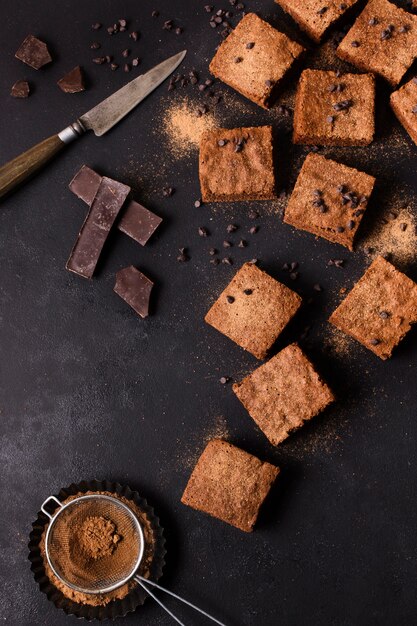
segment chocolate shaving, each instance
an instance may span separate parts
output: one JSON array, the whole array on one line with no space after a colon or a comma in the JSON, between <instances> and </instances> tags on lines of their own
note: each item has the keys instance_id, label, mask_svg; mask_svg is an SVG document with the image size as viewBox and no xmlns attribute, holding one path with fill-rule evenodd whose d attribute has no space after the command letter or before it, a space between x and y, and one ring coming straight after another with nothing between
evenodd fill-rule
<instances>
[{"instance_id":1,"label":"chocolate shaving","mask_svg":"<svg viewBox=\"0 0 417 626\"><path fill-rule=\"evenodd\" d=\"M129 266L117 272L114 290L124 301L132 307L139 316L146 318L149 314L149 304L150 296L154 283L150 280L142 273L133 266Z\"/></svg>"}]
</instances>

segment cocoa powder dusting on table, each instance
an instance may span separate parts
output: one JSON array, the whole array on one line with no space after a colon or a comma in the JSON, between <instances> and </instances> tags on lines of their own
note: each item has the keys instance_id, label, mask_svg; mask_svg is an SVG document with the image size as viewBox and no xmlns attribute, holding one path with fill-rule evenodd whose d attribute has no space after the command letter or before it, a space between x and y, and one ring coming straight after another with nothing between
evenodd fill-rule
<instances>
[{"instance_id":1,"label":"cocoa powder dusting on table","mask_svg":"<svg viewBox=\"0 0 417 626\"><path fill-rule=\"evenodd\" d=\"M183 158L198 150L201 136L205 131L215 128L217 124L214 114L209 111L202 113L202 108L193 103L189 99L185 98L181 100L172 103L163 108L163 116L161 122L161 128L166 137L169 150L172 155L175 159Z\"/></svg>"}]
</instances>

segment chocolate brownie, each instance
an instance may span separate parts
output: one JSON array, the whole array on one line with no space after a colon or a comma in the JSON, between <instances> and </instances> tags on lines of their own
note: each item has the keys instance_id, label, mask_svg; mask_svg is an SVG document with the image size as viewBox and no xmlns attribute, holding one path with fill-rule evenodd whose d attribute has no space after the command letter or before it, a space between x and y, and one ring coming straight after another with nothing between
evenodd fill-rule
<instances>
[{"instance_id":1,"label":"chocolate brownie","mask_svg":"<svg viewBox=\"0 0 417 626\"><path fill-rule=\"evenodd\" d=\"M382 359L386 359L390 357L394 348L403 338L417 320L417 284L410 279L382 257L377 257L348 295L330 317L329 321L338 328L354 338Z\"/></svg>"},{"instance_id":2,"label":"chocolate brownie","mask_svg":"<svg viewBox=\"0 0 417 626\"><path fill-rule=\"evenodd\" d=\"M301 46L268 24L253 13L248 13L239 23L227 38L220 46L210 64L210 70L212 74L257 104L265 108L269 108L278 84L304 50Z\"/></svg>"},{"instance_id":3,"label":"chocolate brownie","mask_svg":"<svg viewBox=\"0 0 417 626\"><path fill-rule=\"evenodd\" d=\"M293 317L301 305L301 297L286 286L280 283L251 263L245 263L237 273L206 315L205 321L259 359L263 359L272 345L284 328Z\"/></svg>"},{"instance_id":4,"label":"chocolate brownie","mask_svg":"<svg viewBox=\"0 0 417 626\"><path fill-rule=\"evenodd\" d=\"M390 99L391 106L398 119L409 134L413 141L417 144L417 79L414 78L399 89L391 94Z\"/></svg>"},{"instance_id":5,"label":"chocolate brownie","mask_svg":"<svg viewBox=\"0 0 417 626\"><path fill-rule=\"evenodd\" d=\"M301 427L305 421L311 419L327 407L335 399L328 386L321 379L315 370L312 364L296 343L288 346L240 382L233 385L233 390L250 415L272 444L277 445L288 437L292 431Z\"/></svg>"},{"instance_id":6,"label":"chocolate brownie","mask_svg":"<svg viewBox=\"0 0 417 626\"><path fill-rule=\"evenodd\" d=\"M306 70L301 75L297 90L295 103L293 139L294 143L307 144L349 146L367 145L372 142L374 136L375 100L375 80L372 74L341 74L332 71Z\"/></svg>"},{"instance_id":7,"label":"chocolate brownie","mask_svg":"<svg viewBox=\"0 0 417 626\"><path fill-rule=\"evenodd\" d=\"M268 463L262 462L256 457L220 439L214 439L209 442L199 459L192 473L181 499L182 503L217 518L246 532L251 532L257 519L259 510L269 491L280 471L278 467Z\"/></svg>"},{"instance_id":8,"label":"chocolate brownie","mask_svg":"<svg viewBox=\"0 0 417 626\"><path fill-rule=\"evenodd\" d=\"M358 0L345 0L343 3L338 0L275 0L297 23L301 29L305 31L315 42L319 43L327 29L331 27L345 12L358 2Z\"/></svg>"},{"instance_id":9,"label":"chocolate brownie","mask_svg":"<svg viewBox=\"0 0 417 626\"><path fill-rule=\"evenodd\" d=\"M398 84L405 73L417 56L417 16L403 10L387 0L370 0L338 47L337 54L340 58L351 63L361 70L374 72L381 75L394 86Z\"/></svg>"},{"instance_id":10,"label":"chocolate brownie","mask_svg":"<svg viewBox=\"0 0 417 626\"><path fill-rule=\"evenodd\" d=\"M217 129L206 131L202 136L200 144L199 171L202 198L204 202L217 201L228 201L273 199L275 195L275 180L273 162L272 128L269 126L231 129Z\"/></svg>"},{"instance_id":11,"label":"chocolate brownie","mask_svg":"<svg viewBox=\"0 0 417 626\"><path fill-rule=\"evenodd\" d=\"M375 183L375 178L367 174L314 153L310 153L305 160L285 211L284 222L322 237L332 242L341 244L352 251L354 238L366 208Z\"/></svg>"}]
</instances>

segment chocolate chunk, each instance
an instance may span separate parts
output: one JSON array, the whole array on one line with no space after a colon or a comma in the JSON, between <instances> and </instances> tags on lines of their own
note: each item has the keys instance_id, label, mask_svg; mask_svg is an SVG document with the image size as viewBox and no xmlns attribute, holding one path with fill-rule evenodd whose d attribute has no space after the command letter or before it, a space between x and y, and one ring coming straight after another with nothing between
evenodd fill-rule
<instances>
[{"instance_id":1,"label":"chocolate chunk","mask_svg":"<svg viewBox=\"0 0 417 626\"><path fill-rule=\"evenodd\" d=\"M154 283L132 265L117 272L114 292L116 293L135 310L137 314L144 318L148 317L149 311L149 302L150 296Z\"/></svg>"},{"instance_id":2,"label":"chocolate chunk","mask_svg":"<svg viewBox=\"0 0 417 626\"><path fill-rule=\"evenodd\" d=\"M127 204L117 225L118 229L125 234L129 236L143 246L144 246L163 220L158 216L133 200L130 200ZM69 185L70 190L82 200L90 206L92 203L101 183L102 177L90 168L84 165L75 176Z\"/></svg>"},{"instance_id":3,"label":"chocolate chunk","mask_svg":"<svg viewBox=\"0 0 417 626\"><path fill-rule=\"evenodd\" d=\"M68 270L86 278L92 278L101 252L108 235L130 191L130 187L106 177L103 177L93 202L81 229L66 265Z\"/></svg>"},{"instance_id":4,"label":"chocolate chunk","mask_svg":"<svg viewBox=\"0 0 417 626\"><path fill-rule=\"evenodd\" d=\"M143 246L145 245L158 227L162 223L162 218L150 211L140 204L133 200L127 203L120 220L117 226L119 230L133 239Z\"/></svg>"},{"instance_id":5,"label":"chocolate chunk","mask_svg":"<svg viewBox=\"0 0 417 626\"><path fill-rule=\"evenodd\" d=\"M235 299L233 296L229 295L226 298L228 303L230 304L234 303Z\"/></svg>"},{"instance_id":6,"label":"chocolate chunk","mask_svg":"<svg viewBox=\"0 0 417 626\"><path fill-rule=\"evenodd\" d=\"M80 66L76 66L56 83L64 93L76 93L81 92L85 90L84 79L82 70Z\"/></svg>"},{"instance_id":7,"label":"chocolate chunk","mask_svg":"<svg viewBox=\"0 0 417 626\"><path fill-rule=\"evenodd\" d=\"M26 98L29 96L30 92L30 87L27 81L23 80L18 80L12 87L10 94L15 98Z\"/></svg>"},{"instance_id":8,"label":"chocolate chunk","mask_svg":"<svg viewBox=\"0 0 417 626\"><path fill-rule=\"evenodd\" d=\"M28 35L15 54L15 57L31 67L37 70L52 61L51 57L46 44L32 35Z\"/></svg>"}]
</instances>

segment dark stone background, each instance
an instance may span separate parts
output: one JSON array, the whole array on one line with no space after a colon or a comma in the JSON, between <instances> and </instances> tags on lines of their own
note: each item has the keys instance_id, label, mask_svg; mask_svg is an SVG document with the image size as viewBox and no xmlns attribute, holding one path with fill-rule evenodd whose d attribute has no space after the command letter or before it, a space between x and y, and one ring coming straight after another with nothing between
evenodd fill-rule
<instances>
[{"instance_id":1,"label":"dark stone background","mask_svg":"<svg viewBox=\"0 0 417 626\"><path fill-rule=\"evenodd\" d=\"M282 224L268 203L258 203L260 230L246 250L231 249L235 267L209 265L208 247L221 245L229 222L240 224L235 240L250 228L247 204L193 208L199 195L197 155L179 161L170 154L159 126L166 107L187 94L197 102L205 98L193 87L167 94L166 83L115 129L103 138L83 137L32 182L2 202L0 217L1 474L2 478L0 615L3 623L20 625L65 624L75 620L56 610L37 589L26 557L29 529L44 498L74 481L98 477L130 484L154 505L167 532L168 562L164 584L200 603L230 624L249 626L410 624L416 622L417 604L415 589L417 521L415 332L410 334L389 362L383 362L352 341L346 356L328 347L329 326L325 321L340 299L339 288L350 287L370 262L362 252L351 253ZM137 48L144 71L185 46L189 51L183 70L197 69L205 79L219 35L209 27L203 0L54 1L2 0L0 10L0 154L2 163L67 124L133 76L93 65L90 59L100 53L119 53L124 47ZM306 325L313 327L302 343L340 398L333 407L275 450L252 422L228 386L218 384L221 374L238 379L258 365L256 360L202 322L206 310L243 260L258 257L263 268L308 298L316 281L325 287L283 335L276 349L300 337ZM282 473L263 510L255 532L250 536L181 505L180 497L194 463L210 436L226 433L232 442L282 467ZM118 232L111 236L94 280L89 282L67 272L64 266L87 208L67 190L69 180L84 162L137 188L136 197L165 218L164 225L145 249ZM387 89L379 86L378 138L371 148L322 150L379 177L379 189L363 228L370 228L379 211L402 193L408 202L415 190L417 161L413 144L399 128L387 106ZM289 145L290 119L263 111L220 84L214 88L224 96L216 115L227 126L272 123L277 135L277 165L280 187L290 187L308 149ZM140 320L112 291L116 270L133 263L156 281L152 317ZM55 62L37 73L14 59L14 52L28 32L39 36L49 43ZM85 66L90 88L83 94L65 95L57 88L55 81L76 64ZM142 33L139 42L92 32L89 25L98 20L107 25L124 16ZM308 43L271 0L246 0L247 7ZM151 601L124 622L163 626L172 623ZM10 85L25 76L35 89L27 102L9 98ZM311 45L306 62L315 67L348 67L333 60L332 53L316 53ZM300 262L300 279L294 284L281 268L284 261ZM181 36L161 30L163 20L173 17L185 30ZM191 262L177 264L177 248L188 246ZM346 258L345 269L326 267L329 258ZM201 239L195 233L201 224L212 230L211 239ZM179 608L187 624L208 623ZM173 198L162 198L162 186L173 185L177 190ZM106 42L101 52L88 50L93 40ZM156 21L150 15L155 7L162 13ZM416 266L405 268L416 279ZM225 0L215 8L227 8Z\"/></svg>"}]
</instances>

